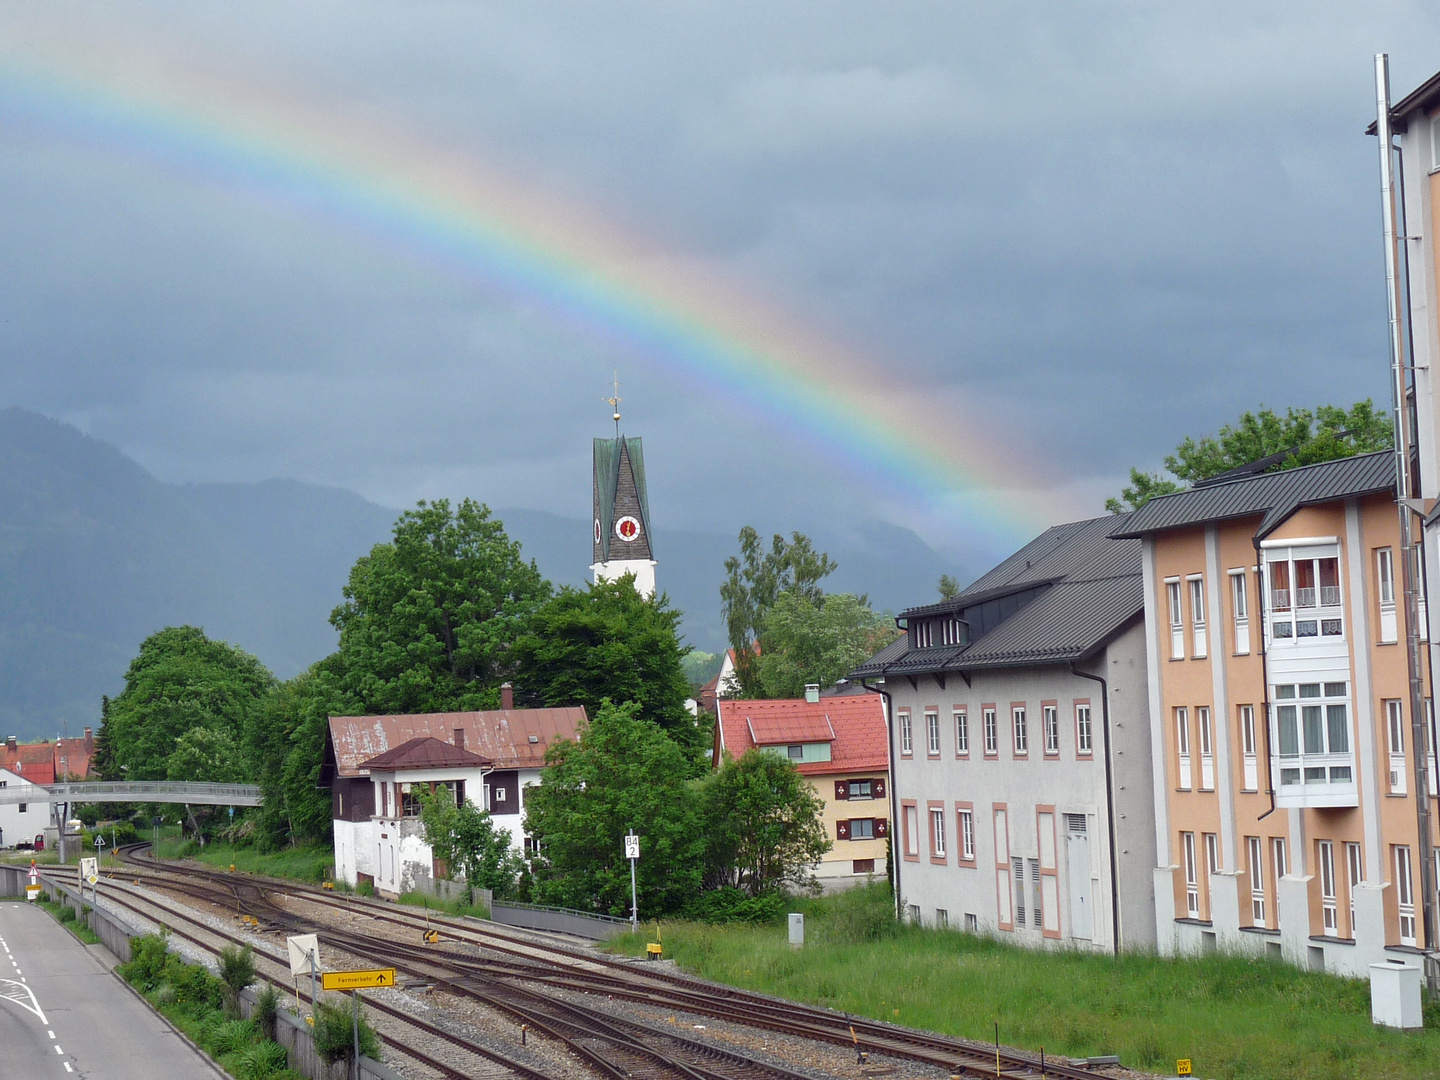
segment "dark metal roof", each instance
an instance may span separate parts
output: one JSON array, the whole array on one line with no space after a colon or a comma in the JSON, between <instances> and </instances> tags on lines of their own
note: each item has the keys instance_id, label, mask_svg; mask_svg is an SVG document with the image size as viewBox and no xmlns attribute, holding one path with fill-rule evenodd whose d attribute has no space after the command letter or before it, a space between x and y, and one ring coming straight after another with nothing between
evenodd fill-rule
<instances>
[{"instance_id":1,"label":"dark metal roof","mask_svg":"<svg viewBox=\"0 0 1440 1080\"><path fill-rule=\"evenodd\" d=\"M1034 595L967 645L911 649L906 635L857 668L851 679L1072 661L1091 655L1143 609L1143 589L1139 541L1113 539L1108 535L1120 518L1110 516L1053 527L970 585L965 591L948 601L907 610L902 617L911 619L937 614L953 614L963 619L995 599L1029 591Z\"/></svg>"},{"instance_id":2,"label":"dark metal roof","mask_svg":"<svg viewBox=\"0 0 1440 1080\"><path fill-rule=\"evenodd\" d=\"M1392 451L1378 451L1342 459L1198 488L1153 498L1123 521L1109 534L1116 538L1133 538L1164 530L1264 514L1257 533L1265 535L1304 506L1390 490L1394 488L1394 457Z\"/></svg>"},{"instance_id":3,"label":"dark metal roof","mask_svg":"<svg viewBox=\"0 0 1440 1080\"><path fill-rule=\"evenodd\" d=\"M1412 92L1391 106L1391 122L1393 131L1402 132L1407 129L1409 119L1415 112L1428 109L1440 99L1440 73L1437 73ZM1373 135L1377 134L1377 123L1372 120L1366 129L1366 134Z\"/></svg>"}]
</instances>

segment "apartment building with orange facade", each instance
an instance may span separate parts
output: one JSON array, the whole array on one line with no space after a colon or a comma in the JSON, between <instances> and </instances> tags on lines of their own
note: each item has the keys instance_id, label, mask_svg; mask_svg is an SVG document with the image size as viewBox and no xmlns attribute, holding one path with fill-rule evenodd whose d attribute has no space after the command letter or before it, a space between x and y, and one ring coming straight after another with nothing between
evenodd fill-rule
<instances>
[{"instance_id":1,"label":"apartment building with orange facade","mask_svg":"<svg viewBox=\"0 0 1440 1080\"><path fill-rule=\"evenodd\" d=\"M1236 472L1146 504L1114 536L1142 540L1157 862L1154 891L1158 946L1163 954L1227 950L1273 955L1309 967L1365 977L1369 966L1421 946L1417 818L1414 800L1403 601L1397 605L1400 531L1394 493L1394 455L1382 452L1275 473ZM1433 715L1429 767L1434 792Z\"/></svg>"}]
</instances>

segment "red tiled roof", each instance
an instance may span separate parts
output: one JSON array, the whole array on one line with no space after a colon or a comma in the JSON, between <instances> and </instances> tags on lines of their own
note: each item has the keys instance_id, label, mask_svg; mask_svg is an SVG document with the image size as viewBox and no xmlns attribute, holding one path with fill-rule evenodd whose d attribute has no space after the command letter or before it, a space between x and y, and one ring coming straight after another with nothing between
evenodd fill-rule
<instances>
[{"instance_id":1,"label":"red tiled roof","mask_svg":"<svg viewBox=\"0 0 1440 1080\"><path fill-rule=\"evenodd\" d=\"M54 761L57 778L74 777L84 779L89 777L90 763L94 748L94 736L87 738L79 737L65 738L57 740L54 751Z\"/></svg>"},{"instance_id":2,"label":"red tiled roof","mask_svg":"<svg viewBox=\"0 0 1440 1080\"><path fill-rule=\"evenodd\" d=\"M487 767L492 764L489 759L447 742L428 736L412 739L371 759L360 763L359 768L368 770L389 772L404 770Z\"/></svg>"},{"instance_id":3,"label":"red tiled roof","mask_svg":"<svg viewBox=\"0 0 1440 1080\"><path fill-rule=\"evenodd\" d=\"M35 783L52 784L59 778L77 776L82 779L88 778L91 758L94 748L94 736L58 739L54 742L19 744L12 750L6 743L0 743L0 767Z\"/></svg>"},{"instance_id":4,"label":"red tiled roof","mask_svg":"<svg viewBox=\"0 0 1440 1080\"><path fill-rule=\"evenodd\" d=\"M329 717L329 730L335 770L342 778L363 775L364 763L412 739L430 737L442 742L453 742L455 729L463 729L465 749L490 760L496 769L542 768L546 749L555 742L575 740L580 725L586 721L585 709L578 707L547 709L520 709L470 712L350 717Z\"/></svg>"},{"instance_id":5,"label":"red tiled roof","mask_svg":"<svg viewBox=\"0 0 1440 1080\"><path fill-rule=\"evenodd\" d=\"M887 735L881 698L874 693L856 696L823 698L815 704L802 699L762 700L722 700L718 703L717 754L721 749L738 758L753 746L800 742L830 741L832 761L797 764L800 773L810 775L888 769Z\"/></svg>"}]
</instances>

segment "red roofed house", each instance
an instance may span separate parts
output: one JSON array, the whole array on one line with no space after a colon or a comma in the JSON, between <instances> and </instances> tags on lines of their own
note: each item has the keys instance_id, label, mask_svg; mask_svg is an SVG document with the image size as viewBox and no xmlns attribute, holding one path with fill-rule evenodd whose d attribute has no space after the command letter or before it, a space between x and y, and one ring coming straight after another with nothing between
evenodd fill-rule
<instances>
[{"instance_id":1,"label":"red roofed house","mask_svg":"<svg viewBox=\"0 0 1440 1080\"><path fill-rule=\"evenodd\" d=\"M824 803L823 824L834 846L814 869L824 891L836 891L886 872L886 839L889 832L887 735L882 702L879 694L819 698L818 687L811 686L803 699L765 700L719 700L712 764L718 768L725 753L737 759L753 746L790 759Z\"/></svg>"},{"instance_id":2,"label":"red roofed house","mask_svg":"<svg viewBox=\"0 0 1440 1080\"><path fill-rule=\"evenodd\" d=\"M497 826L508 831L515 849L523 850L524 789L539 783L547 748L557 741L574 740L587 715L582 707L384 716L331 717L320 784L331 789L337 879L353 885L365 879L381 892L434 891L435 865L419 819L418 786L448 786L455 798L489 810Z\"/></svg>"}]
</instances>

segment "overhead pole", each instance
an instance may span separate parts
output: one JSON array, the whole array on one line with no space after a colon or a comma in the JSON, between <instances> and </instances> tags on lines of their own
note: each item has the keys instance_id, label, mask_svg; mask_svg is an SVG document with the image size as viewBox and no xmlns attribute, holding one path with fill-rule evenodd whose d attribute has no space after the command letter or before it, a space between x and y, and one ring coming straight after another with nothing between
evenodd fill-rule
<instances>
[{"instance_id":1,"label":"overhead pole","mask_svg":"<svg viewBox=\"0 0 1440 1080\"><path fill-rule=\"evenodd\" d=\"M1376 128L1380 151L1380 169L1391 358L1396 496L1401 534L1402 574L1406 616L1405 626L1419 870L1426 979L1433 990L1440 986L1433 954L1437 946L1436 903L1436 875L1427 759L1428 721L1421 656L1418 591L1420 550L1415 541L1416 485L1411 466L1415 435L1409 409L1409 371L1403 292L1400 219L1395 173L1387 53L1375 55L1377 115Z\"/></svg>"}]
</instances>

